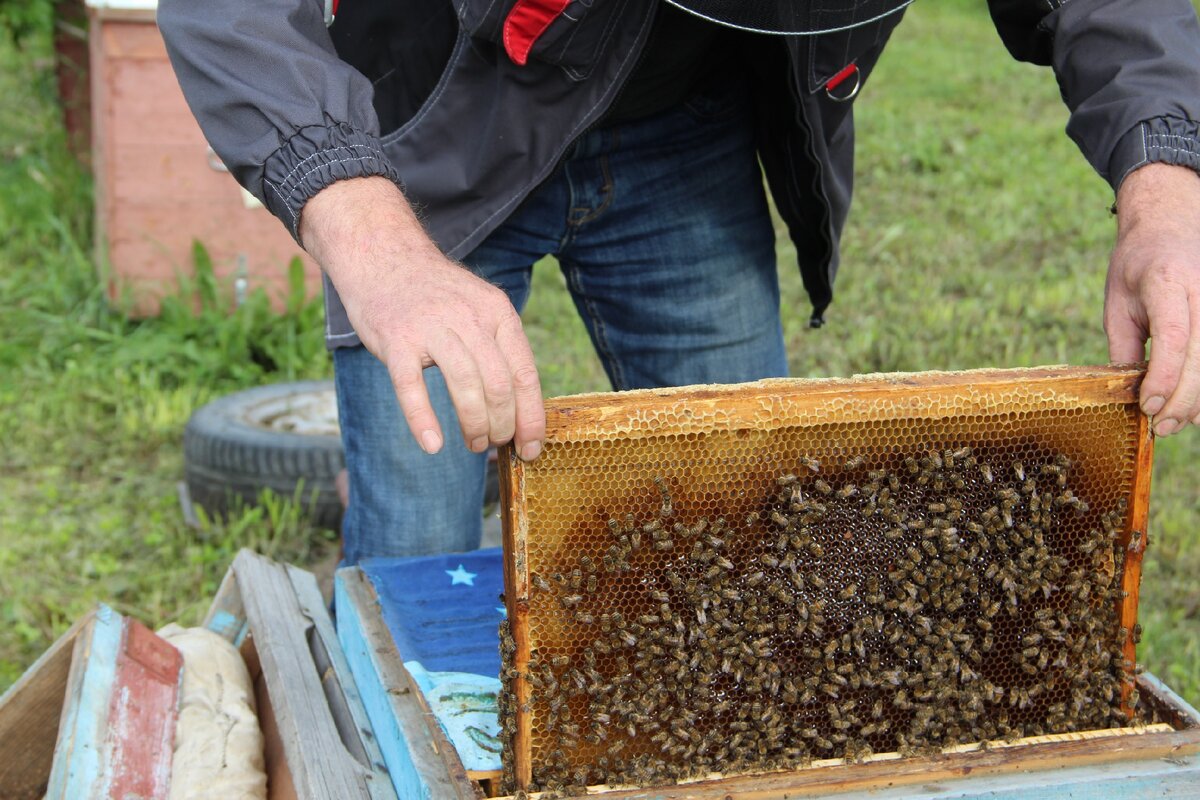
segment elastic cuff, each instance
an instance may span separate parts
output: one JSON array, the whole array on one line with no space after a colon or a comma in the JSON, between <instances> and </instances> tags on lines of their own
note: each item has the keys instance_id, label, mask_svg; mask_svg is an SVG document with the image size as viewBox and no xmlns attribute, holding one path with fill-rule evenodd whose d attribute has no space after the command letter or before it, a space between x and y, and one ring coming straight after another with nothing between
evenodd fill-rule
<instances>
[{"instance_id":1,"label":"elastic cuff","mask_svg":"<svg viewBox=\"0 0 1200 800\"><path fill-rule=\"evenodd\" d=\"M1127 175L1138 168L1150 163L1163 163L1189 167L1200 172L1200 123L1188 119L1173 117L1157 117L1142 122L1123 136L1119 141L1110 160L1108 176L1115 192Z\"/></svg>"},{"instance_id":2,"label":"elastic cuff","mask_svg":"<svg viewBox=\"0 0 1200 800\"><path fill-rule=\"evenodd\" d=\"M327 186L339 180L371 176L384 176L401 186L399 176L384 154L378 137L364 133L344 124L329 126L309 126L300 129L269 157L264 166L263 200L270 211L286 225L298 243L300 214L307 201Z\"/></svg>"}]
</instances>

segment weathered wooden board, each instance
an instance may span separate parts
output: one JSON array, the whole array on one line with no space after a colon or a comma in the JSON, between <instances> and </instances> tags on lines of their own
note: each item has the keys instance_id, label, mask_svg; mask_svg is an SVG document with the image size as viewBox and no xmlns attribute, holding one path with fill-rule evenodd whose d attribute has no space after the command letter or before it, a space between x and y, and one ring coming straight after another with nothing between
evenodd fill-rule
<instances>
[{"instance_id":1,"label":"weathered wooden board","mask_svg":"<svg viewBox=\"0 0 1200 800\"><path fill-rule=\"evenodd\" d=\"M48 800L167 798L182 660L178 651L140 623L123 617L104 605L96 610L74 641L70 673L63 701L56 748L46 794Z\"/></svg>"},{"instance_id":2,"label":"weathered wooden board","mask_svg":"<svg viewBox=\"0 0 1200 800\"><path fill-rule=\"evenodd\" d=\"M358 568L338 570L335 581L335 598L338 611L338 636L344 654L357 681L365 707L375 730L388 768L399 795L406 800L474 800L483 796L478 784L471 781L407 673L379 611L373 588Z\"/></svg>"},{"instance_id":3,"label":"weathered wooden board","mask_svg":"<svg viewBox=\"0 0 1200 800\"><path fill-rule=\"evenodd\" d=\"M84 629L89 627L97 611L91 611L73 624L0 698L0 744L5 755L0 760L0 797L4 800L39 800L45 795L53 760L64 696L67 687L75 641Z\"/></svg>"},{"instance_id":4,"label":"weathered wooden board","mask_svg":"<svg viewBox=\"0 0 1200 800\"><path fill-rule=\"evenodd\" d=\"M245 550L239 552L208 614L206 626L235 642L239 642L255 681L264 736L268 744L267 763L272 776L272 796L309 800L340 799L391 800L397 796L383 765L383 759L351 673L341 651L315 581L312 575ZM285 779L291 785L287 792L276 794Z\"/></svg>"}]
</instances>

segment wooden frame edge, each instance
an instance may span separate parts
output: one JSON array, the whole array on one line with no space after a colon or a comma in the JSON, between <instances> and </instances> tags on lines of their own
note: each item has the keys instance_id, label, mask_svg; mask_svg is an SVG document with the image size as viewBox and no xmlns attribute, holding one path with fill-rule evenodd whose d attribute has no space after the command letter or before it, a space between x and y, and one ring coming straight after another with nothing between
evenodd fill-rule
<instances>
[{"instance_id":1,"label":"wooden frame edge","mask_svg":"<svg viewBox=\"0 0 1200 800\"><path fill-rule=\"evenodd\" d=\"M528 631L529 597L529 577L527 565L527 545L528 521L518 500L524 493L525 464L516 455L512 444L502 447L499 453L499 476L503 539L503 563L505 587L505 603L510 632L515 648L512 664L517 673L512 679L516 728L512 735L513 771L517 787L526 788L532 780L531 734L533 721L527 710L532 690L526 676L531 655Z\"/></svg>"},{"instance_id":2,"label":"wooden frame edge","mask_svg":"<svg viewBox=\"0 0 1200 800\"><path fill-rule=\"evenodd\" d=\"M481 791L469 779L456 752L445 737L422 694L405 668L391 635L378 612L379 605L373 585L359 567L339 569L335 576L335 597L338 614L337 637L357 685L397 795L405 800L482 800Z\"/></svg>"},{"instance_id":3,"label":"wooden frame edge","mask_svg":"<svg viewBox=\"0 0 1200 800\"><path fill-rule=\"evenodd\" d=\"M725 427L739 427L752 421L739 417L738 402L755 401L768 392L776 401L816 406L829 401L894 398L922 390L928 394L1011 385L1025 388L1042 385L1086 403L1135 403L1145 367L1144 363L1085 367L1056 366L1031 368L865 374L844 378L783 378L728 385L704 385L571 395L546 400L547 441L556 441L569 434L587 431L588 435L610 432L632 433L626 428L632 413L643 407L661 407L675 400L701 410L720 410Z\"/></svg>"},{"instance_id":4,"label":"wooden frame edge","mask_svg":"<svg viewBox=\"0 0 1200 800\"><path fill-rule=\"evenodd\" d=\"M1132 670L1136 664L1137 629L1136 624L1139 602L1143 555L1148 543L1148 525L1154 443L1154 438L1149 418L1138 409L1137 438L1133 479L1127 524L1119 544L1126 550L1121 582L1122 595L1118 612L1120 624L1126 631L1123 653ZM1133 713L1129 698L1135 681L1125 681L1121 689L1121 706L1128 713Z\"/></svg>"}]
</instances>

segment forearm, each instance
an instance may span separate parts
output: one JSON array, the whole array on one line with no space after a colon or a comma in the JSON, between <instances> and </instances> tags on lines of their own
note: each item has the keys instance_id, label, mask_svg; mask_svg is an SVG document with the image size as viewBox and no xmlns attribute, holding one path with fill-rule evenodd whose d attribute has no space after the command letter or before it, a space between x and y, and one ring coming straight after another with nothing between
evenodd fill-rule
<instances>
[{"instance_id":1,"label":"forearm","mask_svg":"<svg viewBox=\"0 0 1200 800\"><path fill-rule=\"evenodd\" d=\"M377 277L370 272L386 266L389 271L402 270L416 261L441 256L436 246L429 238L403 194L394 183L384 177L365 177L334 182L306 202L300 219L299 233L306 249L326 271L337 288L348 281L369 281Z\"/></svg>"}]
</instances>

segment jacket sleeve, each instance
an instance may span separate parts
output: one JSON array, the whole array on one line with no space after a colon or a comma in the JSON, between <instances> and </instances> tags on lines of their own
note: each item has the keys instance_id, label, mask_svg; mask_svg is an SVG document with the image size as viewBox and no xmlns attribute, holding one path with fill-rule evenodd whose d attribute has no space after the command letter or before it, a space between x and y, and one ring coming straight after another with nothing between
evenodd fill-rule
<instances>
[{"instance_id":1,"label":"jacket sleeve","mask_svg":"<svg viewBox=\"0 0 1200 800\"><path fill-rule=\"evenodd\" d=\"M381 174L399 183L399 176L382 151L369 81L337 57L325 26L323 0L160 0L157 20L182 90L209 143L239 183L259 199L298 238L299 217L306 201L335 180Z\"/></svg>"},{"instance_id":2,"label":"jacket sleeve","mask_svg":"<svg viewBox=\"0 0 1200 800\"><path fill-rule=\"evenodd\" d=\"M1117 190L1127 174L1145 163L1162 162L1200 169L1200 26L1190 0L989 0L992 16L1007 47L1016 58L1053 67L1070 114L1067 131L1096 170Z\"/></svg>"}]
</instances>

